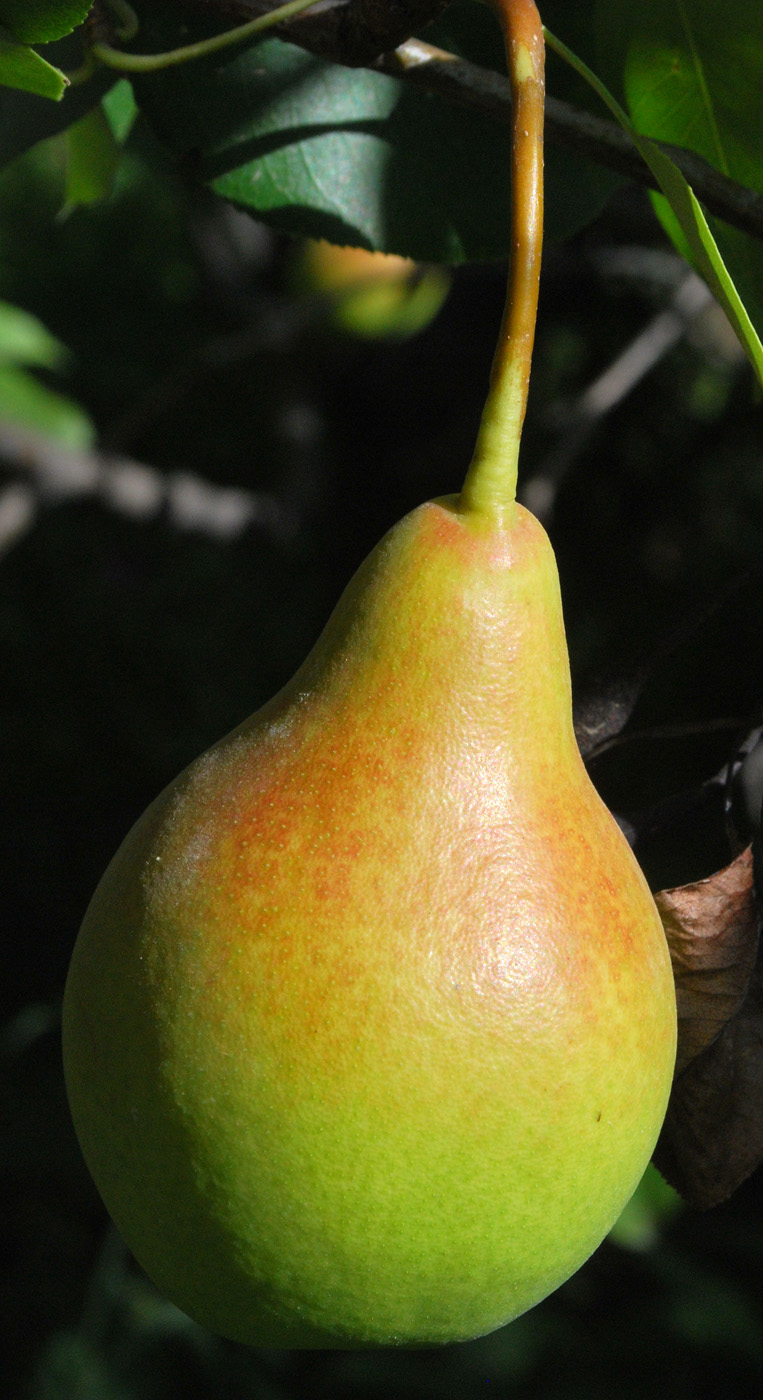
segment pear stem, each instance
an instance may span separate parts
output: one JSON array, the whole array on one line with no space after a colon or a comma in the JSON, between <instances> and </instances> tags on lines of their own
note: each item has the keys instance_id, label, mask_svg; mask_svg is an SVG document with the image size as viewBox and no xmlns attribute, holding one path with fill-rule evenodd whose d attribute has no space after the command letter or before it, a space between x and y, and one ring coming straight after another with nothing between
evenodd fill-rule
<instances>
[{"instance_id":1,"label":"pear stem","mask_svg":"<svg viewBox=\"0 0 763 1400\"><path fill-rule=\"evenodd\" d=\"M527 399L538 302L543 226L543 133L545 89L543 28L534 0L491 0L501 20L513 97L512 132L512 162L511 254L505 307L490 379L490 385L474 452L459 499L459 508L508 524L515 511L518 457Z\"/></svg>"}]
</instances>

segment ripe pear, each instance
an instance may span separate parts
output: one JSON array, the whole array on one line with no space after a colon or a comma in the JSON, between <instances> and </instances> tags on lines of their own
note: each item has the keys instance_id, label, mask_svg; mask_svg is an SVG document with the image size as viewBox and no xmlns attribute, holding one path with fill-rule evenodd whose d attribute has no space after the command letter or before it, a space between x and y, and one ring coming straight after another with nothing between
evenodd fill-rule
<instances>
[{"instance_id":1,"label":"ripe pear","mask_svg":"<svg viewBox=\"0 0 763 1400\"><path fill-rule=\"evenodd\" d=\"M87 1163L118 1228L158 1287L207 1327L243 1342L284 1347L436 1344L486 1333L532 1306L580 1266L613 1224L649 1160L666 1108L675 1052L675 997L664 933L650 893L625 840L588 779L572 730L569 671L555 561L544 529L518 505L507 523L487 520L454 498L426 503L394 527L353 578L310 656L281 694L182 773L130 832L96 890L75 948L64 1006L65 1067L72 1112Z\"/></svg>"},{"instance_id":2,"label":"ripe pear","mask_svg":"<svg viewBox=\"0 0 763 1400\"><path fill-rule=\"evenodd\" d=\"M514 94L512 256L507 309L475 453L460 496L426 503L395 526L359 569L304 666L271 702L179 775L129 833L94 894L75 948L64 1001L64 1062L72 1113L86 1160L118 1227L148 1273L177 1304L208 1327L238 1341L281 1347L431 1345L485 1334L531 1307L577 1269L613 1225L650 1158L667 1104L675 1055L676 1011L670 960L657 908L626 842L586 776L572 729L569 670L555 560L542 526L513 499L537 301L542 205L543 37L534 0L500 0Z\"/></svg>"}]
</instances>

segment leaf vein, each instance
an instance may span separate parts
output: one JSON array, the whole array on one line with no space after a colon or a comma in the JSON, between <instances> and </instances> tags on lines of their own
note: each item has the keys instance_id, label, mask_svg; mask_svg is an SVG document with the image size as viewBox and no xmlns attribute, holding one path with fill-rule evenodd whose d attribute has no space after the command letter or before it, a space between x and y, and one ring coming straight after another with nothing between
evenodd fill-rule
<instances>
[{"instance_id":1,"label":"leaf vein","mask_svg":"<svg viewBox=\"0 0 763 1400\"><path fill-rule=\"evenodd\" d=\"M694 69L697 83L705 110L716 152L719 167L725 175L730 176L731 172L719 130L701 56L697 47L684 0L675 0L677 9Z\"/></svg>"}]
</instances>

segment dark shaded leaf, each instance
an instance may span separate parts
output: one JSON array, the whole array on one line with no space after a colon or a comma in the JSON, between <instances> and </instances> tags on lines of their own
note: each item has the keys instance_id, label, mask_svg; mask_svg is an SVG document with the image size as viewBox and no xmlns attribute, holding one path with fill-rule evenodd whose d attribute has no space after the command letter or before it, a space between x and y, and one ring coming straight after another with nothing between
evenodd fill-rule
<instances>
[{"instance_id":1,"label":"dark shaded leaf","mask_svg":"<svg viewBox=\"0 0 763 1400\"><path fill-rule=\"evenodd\" d=\"M709 878L655 895L670 950L676 986L678 1022L677 1075L719 1035L725 1025L739 1010L746 995L757 954L758 940L758 915L753 888L752 852L750 847L726 867Z\"/></svg>"},{"instance_id":2,"label":"dark shaded leaf","mask_svg":"<svg viewBox=\"0 0 763 1400\"><path fill-rule=\"evenodd\" d=\"M633 653L623 655L614 673L592 678L575 698L574 717L576 736L585 761L594 762L608 750L637 741L667 737L666 730L713 728L725 725L728 735L743 727L744 717L757 711L763 691L763 655L757 642L763 628L763 575L755 571L740 578L706 605L671 620L662 640L647 655L635 645ZM749 659L744 669L734 663L741 653ZM698 783L709 777L708 772L696 772Z\"/></svg>"},{"instance_id":3,"label":"dark shaded leaf","mask_svg":"<svg viewBox=\"0 0 763 1400\"><path fill-rule=\"evenodd\" d=\"M763 576L751 571L705 606L674 617L663 640L646 657L632 641L613 676L587 683L576 702L575 723L579 744L598 792L627 832L652 889L671 888L699 880L726 864L732 854L751 841L758 822L750 823L746 804L752 804L755 758L730 788L746 754L747 737L759 726L763 686ZM744 780L746 797L739 789Z\"/></svg>"},{"instance_id":4,"label":"dark shaded leaf","mask_svg":"<svg viewBox=\"0 0 763 1400\"><path fill-rule=\"evenodd\" d=\"M618 677L589 684L576 702L576 731L585 755L623 731L640 734L669 725L715 722L726 717L738 717L738 727L742 729L744 717L757 711L763 691L763 651L759 644L763 629L763 573L754 570L734 580L729 586L716 592L708 603L669 619L663 639L648 655L638 651L638 639L630 640L636 654L622 656ZM740 654L746 657L745 667L737 665Z\"/></svg>"},{"instance_id":5,"label":"dark shaded leaf","mask_svg":"<svg viewBox=\"0 0 763 1400\"><path fill-rule=\"evenodd\" d=\"M655 1164L674 1188L692 1205L705 1209L726 1200L763 1161L763 975L756 969L743 1009L727 1026L715 1043L694 1060L675 1086L654 1158Z\"/></svg>"},{"instance_id":6,"label":"dark shaded leaf","mask_svg":"<svg viewBox=\"0 0 763 1400\"><path fill-rule=\"evenodd\" d=\"M574 709L574 724L576 737L582 758L592 757L625 729L638 699L645 678L643 674L634 674L631 678L625 677L602 681L589 687Z\"/></svg>"},{"instance_id":7,"label":"dark shaded leaf","mask_svg":"<svg viewBox=\"0 0 763 1400\"><path fill-rule=\"evenodd\" d=\"M134 81L136 97L156 132L194 174L227 199L288 232L410 256L418 261L457 263L506 256L509 236L509 127L378 72L339 66L276 38ZM595 215L618 180L586 160L550 153L547 189L546 236L565 237ZM504 74L505 64L499 27L486 8L472 4L454 6L441 24L427 28L425 37ZM161 51L211 31L193 15L189 29L181 32L178 6L140 3L140 49Z\"/></svg>"},{"instance_id":8,"label":"dark shaded leaf","mask_svg":"<svg viewBox=\"0 0 763 1400\"><path fill-rule=\"evenodd\" d=\"M83 22L91 7L92 0L0 0L0 23L11 31L18 40L26 44L47 43L67 35Z\"/></svg>"},{"instance_id":9,"label":"dark shaded leaf","mask_svg":"<svg viewBox=\"0 0 763 1400\"><path fill-rule=\"evenodd\" d=\"M740 745L729 766L726 788L726 814L728 823L741 845L760 831L763 805L763 726L755 725L750 730Z\"/></svg>"},{"instance_id":10,"label":"dark shaded leaf","mask_svg":"<svg viewBox=\"0 0 763 1400\"><path fill-rule=\"evenodd\" d=\"M111 190L120 159L121 150L102 108L97 106L67 130L67 170L66 193L64 209L67 213L77 206L93 204L107 197Z\"/></svg>"}]
</instances>

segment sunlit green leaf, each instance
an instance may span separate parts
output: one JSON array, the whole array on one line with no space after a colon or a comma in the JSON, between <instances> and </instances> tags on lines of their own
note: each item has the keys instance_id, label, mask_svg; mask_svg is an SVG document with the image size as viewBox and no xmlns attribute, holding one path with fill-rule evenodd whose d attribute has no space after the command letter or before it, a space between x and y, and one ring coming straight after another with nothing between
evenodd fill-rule
<instances>
[{"instance_id":1,"label":"sunlit green leaf","mask_svg":"<svg viewBox=\"0 0 763 1400\"><path fill-rule=\"evenodd\" d=\"M749 314L726 268L702 208L679 168L653 141L639 134L626 114L599 79L555 37L547 33L547 42L560 53L564 52L569 62L585 75L618 121L628 131L668 202L672 216L680 230L682 241L699 273L703 276L724 309L749 359L763 384L763 347Z\"/></svg>"},{"instance_id":2,"label":"sunlit green leaf","mask_svg":"<svg viewBox=\"0 0 763 1400\"><path fill-rule=\"evenodd\" d=\"M131 84L128 79L119 79L102 100L102 106L115 140L121 144L127 139L138 113L138 109Z\"/></svg>"},{"instance_id":3,"label":"sunlit green leaf","mask_svg":"<svg viewBox=\"0 0 763 1400\"><path fill-rule=\"evenodd\" d=\"M66 91L67 81L62 72L46 61L33 49L17 41L7 33L0 33L0 85L25 91L43 97L58 101Z\"/></svg>"},{"instance_id":4,"label":"sunlit green leaf","mask_svg":"<svg viewBox=\"0 0 763 1400\"><path fill-rule=\"evenodd\" d=\"M48 101L29 92L0 85L0 168L38 143L65 129L97 104L115 82L114 72L104 69L97 72L89 82L67 88L63 102ZM64 42L48 52L53 52L66 46Z\"/></svg>"},{"instance_id":5,"label":"sunlit green leaf","mask_svg":"<svg viewBox=\"0 0 763 1400\"><path fill-rule=\"evenodd\" d=\"M690 148L705 157L716 169L763 194L763 7L755 0L743 0L719 13L717 0L622 0L615 6L601 0L596 15L602 50L608 56L611 72L621 69L628 108L636 128L647 136ZM759 333L763 333L763 249L758 241L711 217L708 221L729 273ZM680 223L661 197L655 195L655 207L668 233L681 249Z\"/></svg>"},{"instance_id":6,"label":"sunlit green leaf","mask_svg":"<svg viewBox=\"0 0 763 1400\"><path fill-rule=\"evenodd\" d=\"M639 149L652 170L669 204L672 215L678 224L690 251L692 263L705 279L725 310L745 350L763 382L763 347L749 314L726 267L707 220L693 192L676 165L651 142L636 138Z\"/></svg>"},{"instance_id":7,"label":"sunlit green leaf","mask_svg":"<svg viewBox=\"0 0 763 1400\"><path fill-rule=\"evenodd\" d=\"M67 350L46 328L36 317L19 307L3 301L0 305L0 365L17 364L55 369L60 368L67 358Z\"/></svg>"}]
</instances>

